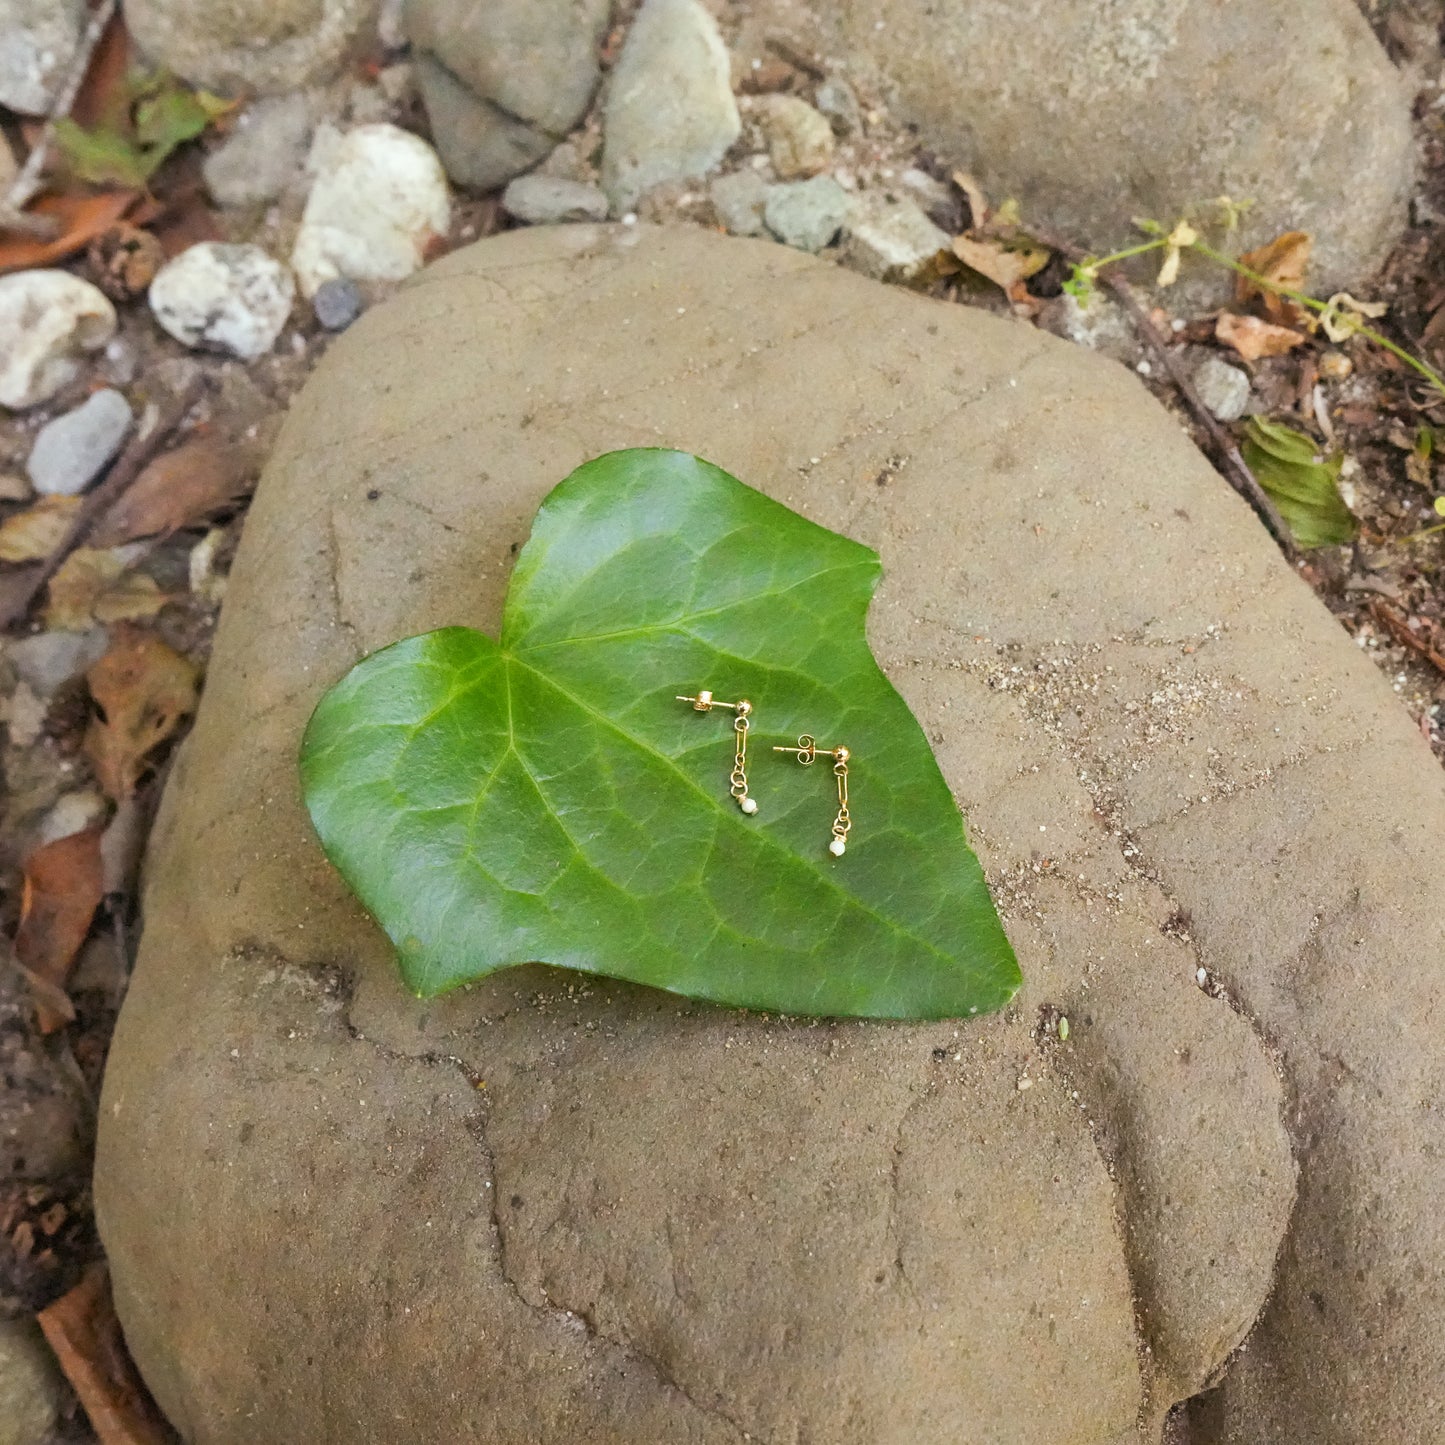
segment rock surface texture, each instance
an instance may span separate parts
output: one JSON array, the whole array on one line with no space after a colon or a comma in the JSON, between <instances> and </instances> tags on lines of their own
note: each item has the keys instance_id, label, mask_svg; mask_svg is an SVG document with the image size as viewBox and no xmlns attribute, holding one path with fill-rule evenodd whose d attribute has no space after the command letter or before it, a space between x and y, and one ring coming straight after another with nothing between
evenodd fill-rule
<instances>
[{"instance_id":1,"label":"rock surface texture","mask_svg":"<svg viewBox=\"0 0 1445 1445\"><path fill-rule=\"evenodd\" d=\"M375 18L379 0L124 0L124 13L129 29L147 56L189 81L229 94L243 90L264 93L286 92L335 73Z\"/></svg>"},{"instance_id":2,"label":"rock surface texture","mask_svg":"<svg viewBox=\"0 0 1445 1445\"><path fill-rule=\"evenodd\" d=\"M1312 280L1324 293L1361 280L1379 264L1404 227L1413 156L1408 91L1352 0L1136 0L1102 5L1089 0L761 0L749 7L744 29L750 52L778 34L847 65L849 72L880 83L902 119L918 124L923 141L977 176L992 197L1017 196L1025 214L1102 253L1131 242L1135 215L1165 222L1220 195L1252 200L1239 240L1253 246L1295 227L1315 236ZM1047 35L1050 63L1039 62L1038 37ZM1290 57L1286 66L1267 63L1269 55Z\"/></svg>"},{"instance_id":3,"label":"rock surface texture","mask_svg":"<svg viewBox=\"0 0 1445 1445\"><path fill-rule=\"evenodd\" d=\"M404 15L435 143L450 176L459 184L485 190L498 186L547 155L587 110L600 78L598 52L609 18L612 0L505 0L479 5L472 0L407 0Z\"/></svg>"},{"instance_id":4,"label":"rock surface texture","mask_svg":"<svg viewBox=\"0 0 1445 1445\"><path fill-rule=\"evenodd\" d=\"M0 0L0 104L28 115L45 115L64 79L85 26L86 8L83 0Z\"/></svg>"},{"instance_id":5,"label":"rock surface texture","mask_svg":"<svg viewBox=\"0 0 1445 1445\"><path fill-rule=\"evenodd\" d=\"M1254 519L1126 370L1019 325L890 289L782 247L685 231L584 225L509 233L447 258L342 338L295 405L257 496L228 594L200 718L172 774L150 861L142 958L114 1041L102 1104L96 1199L126 1334L150 1385L194 1445L467 1439L667 1445L810 1439L837 1445L1118 1445L1157 1438L1164 1411L1223 1377L1194 1410L1196 1443L1433 1440L1445 1366L1438 875L1445 838L1445 782L1388 688L1276 554ZM899 1026L745 1018L658 993L526 968L426 1005L402 989L385 943L323 859L297 799L296 745L316 697L361 655L402 635L457 621L496 631L513 554L546 490L597 452L650 443L689 448L882 553L886 577L869 619L873 650L916 711L964 808L1026 975L1014 1009L976 1024Z\"/></svg>"}]
</instances>

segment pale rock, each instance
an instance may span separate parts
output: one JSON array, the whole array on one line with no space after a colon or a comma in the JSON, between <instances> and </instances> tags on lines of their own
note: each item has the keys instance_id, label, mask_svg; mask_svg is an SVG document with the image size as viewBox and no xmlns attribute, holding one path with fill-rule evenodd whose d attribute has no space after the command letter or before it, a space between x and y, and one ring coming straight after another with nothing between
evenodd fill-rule
<instances>
[{"instance_id":1,"label":"pale rock","mask_svg":"<svg viewBox=\"0 0 1445 1445\"><path fill-rule=\"evenodd\" d=\"M117 321L113 305L93 284L60 270L28 270L0 277L0 404L13 410L26 409L49 399L78 376L81 365L78 354L103 348L115 333Z\"/></svg>"},{"instance_id":2,"label":"pale rock","mask_svg":"<svg viewBox=\"0 0 1445 1445\"><path fill-rule=\"evenodd\" d=\"M302 183L307 149L313 129L312 108L306 94L297 92L259 99L247 106L222 144L209 154L201 167L208 190L218 203L227 208L268 204Z\"/></svg>"},{"instance_id":3,"label":"pale rock","mask_svg":"<svg viewBox=\"0 0 1445 1445\"><path fill-rule=\"evenodd\" d=\"M852 201L847 192L831 176L818 176L808 180L776 184L769 188L764 210L766 226L780 241L803 251L817 252L832 242L846 223L852 208Z\"/></svg>"},{"instance_id":4,"label":"pale rock","mask_svg":"<svg viewBox=\"0 0 1445 1445\"><path fill-rule=\"evenodd\" d=\"M241 91L268 94L286 93L338 74L375 21L378 0L126 0L125 17L130 30L145 55L188 81L228 95Z\"/></svg>"},{"instance_id":5,"label":"pale rock","mask_svg":"<svg viewBox=\"0 0 1445 1445\"><path fill-rule=\"evenodd\" d=\"M22 679L7 697L0 701L0 721L4 721L10 745L23 748L33 745L43 734L48 707Z\"/></svg>"},{"instance_id":6,"label":"pale rock","mask_svg":"<svg viewBox=\"0 0 1445 1445\"><path fill-rule=\"evenodd\" d=\"M848 221L848 234L840 252L845 263L879 281L909 281L915 279L940 252L949 249L950 237L930 220L918 205L908 200L893 201L870 196L855 204Z\"/></svg>"},{"instance_id":7,"label":"pale rock","mask_svg":"<svg viewBox=\"0 0 1445 1445\"><path fill-rule=\"evenodd\" d=\"M35 1321L29 1318L0 1321L0 1445L40 1445L52 1439L57 1415L66 1396L66 1387L54 1356Z\"/></svg>"},{"instance_id":8,"label":"pale rock","mask_svg":"<svg viewBox=\"0 0 1445 1445\"><path fill-rule=\"evenodd\" d=\"M26 467L35 491L43 496L77 496L86 490L122 447L134 421L131 407L121 392L105 388L92 394L82 405L46 423L37 434Z\"/></svg>"},{"instance_id":9,"label":"pale rock","mask_svg":"<svg viewBox=\"0 0 1445 1445\"><path fill-rule=\"evenodd\" d=\"M764 230L763 212L768 197L769 185L755 170L746 169L718 177L709 186L709 196L718 219L731 234L742 236L760 235Z\"/></svg>"},{"instance_id":10,"label":"pale rock","mask_svg":"<svg viewBox=\"0 0 1445 1445\"><path fill-rule=\"evenodd\" d=\"M7 137L0 131L0 195L8 190L18 173L19 167Z\"/></svg>"},{"instance_id":11,"label":"pale rock","mask_svg":"<svg viewBox=\"0 0 1445 1445\"><path fill-rule=\"evenodd\" d=\"M20 113L35 116L45 115L65 79L87 21L85 0L0 0L0 104Z\"/></svg>"},{"instance_id":12,"label":"pale rock","mask_svg":"<svg viewBox=\"0 0 1445 1445\"><path fill-rule=\"evenodd\" d=\"M834 133L828 119L816 109L797 97L789 95L767 96L763 110L763 124L774 169L781 180L802 179L818 175L831 165L835 151Z\"/></svg>"},{"instance_id":13,"label":"pale rock","mask_svg":"<svg viewBox=\"0 0 1445 1445\"><path fill-rule=\"evenodd\" d=\"M1062 294L1046 316L1050 330L1078 345L1097 351L1118 361L1131 365L1140 357L1141 350L1135 326L1123 308L1101 289L1095 288L1082 300L1070 293Z\"/></svg>"},{"instance_id":14,"label":"pale rock","mask_svg":"<svg viewBox=\"0 0 1445 1445\"><path fill-rule=\"evenodd\" d=\"M610 0L492 0L481 6L470 0L408 0L404 17L416 65L416 80L428 113L433 140L448 174L458 185L490 191L540 161L585 114L600 80L598 53L609 22Z\"/></svg>"},{"instance_id":15,"label":"pale rock","mask_svg":"<svg viewBox=\"0 0 1445 1445\"><path fill-rule=\"evenodd\" d=\"M329 126L320 127L313 145L309 164L314 176L291 261L303 293L309 300L324 281L343 277L358 282L403 280L422 266L428 244L449 229L451 205L445 174L435 151L419 138L391 124L372 124L341 133Z\"/></svg>"},{"instance_id":16,"label":"pale rock","mask_svg":"<svg viewBox=\"0 0 1445 1445\"><path fill-rule=\"evenodd\" d=\"M247 361L270 351L290 315L295 297L295 285L289 270L258 245L203 241L185 250L162 268L151 284L148 300L158 324L179 342L192 348L221 351Z\"/></svg>"},{"instance_id":17,"label":"pale rock","mask_svg":"<svg viewBox=\"0 0 1445 1445\"><path fill-rule=\"evenodd\" d=\"M627 211L646 191L666 182L703 177L716 168L741 131L741 121L731 87L729 56L714 18L697 0L645 0L630 30L612 76L605 112L602 185L617 212Z\"/></svg>"},{"instance_id":18,"label":"pale rock","mask_svg":"<svg viewBox=\"0 0 1445 1445\"><path fill-rule=\"evenodd\" d=\"M98 625L82 631L45 631L15 640L5 640L3 654L13 665L18 675L41 699L49 699L63 686L84 674L107 651L108 633Z\"/></svg>"},{"instance_id":19,"label":"pale rock","mask_svg":"<svg viewBox=\"0 0 1445 1445\"><path fill-rule=\"evenodd\" d=\"M37 832L36 843L43 845L78 833L103 819L109 811L106 799L100 791L94 788L63 794L56 802L41 821Z\"/></svg>"},{"instance_id":20,"label":"pale rock","mask_svg":"<svg viewBox=\"0 0 1445 1445\"><path fill-rule=\"evenodd\" d=\"M1234 422L1244 415L1251 395L1251 379L1245 371L1215 356L1206 356L1194 370L1192 380L1199 397L1208 411L1217 419L1224 422Z\"/></svg>"},{"instance_id":21,"label":"pale rock","mask_svg":"<svg viewBox=\"0 0 1445 1445\"><path fill-rule=\"evenodd\" d=\"M908 167L897 178L898 186L909 193L925 211L932 211L949 205L954 200L954 194L949 185L917 167Z\"/></svg>"},{"instance_id":22,"label":"pale rock","mask_svg":"<svg viewBox=\"0 0 1445 1445\"><path fill-rule=\"evenodd\" d=\"M862 130L862 112L856 95L850 84L841 77L833 75L820 82L815 93L815 104L820 113L827 117L835 133L845 137L854 135Z\"/></svg>"},{"instance_id":23,"label":"pale rock","mask_svg":"<svg viewBox=\"0 0 1445 1445\"><path fill-rule=\"evenodd\" d=\"M606 220L609 207L607 195L594 185L542 175L531 174L517 177L508 184L502 196L502 208L516 219L533 225Z\"/></svg>"},{"instance_id":24,"label":"pale rock","mask_svg":"<svg viewBox=\"0 0 1445 1445\"><path fill-rule=\"evenodd\" d=\"M35 492L25 477L10 472L0 472L0 502L23 502L32 498Z\"/></svg>"}]
</instances>

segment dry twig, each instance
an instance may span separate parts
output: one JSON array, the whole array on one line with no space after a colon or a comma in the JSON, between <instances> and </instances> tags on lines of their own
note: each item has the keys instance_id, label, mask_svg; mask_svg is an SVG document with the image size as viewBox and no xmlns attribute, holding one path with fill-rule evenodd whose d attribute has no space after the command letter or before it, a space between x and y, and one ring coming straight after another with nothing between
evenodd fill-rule
<instances>
[{"instance_id":1,"label":"dry twig","mask_svg":"<svg viewBox=\"0 0 1445 1445\"><path fill-rule=\"evenodd\" d=\"M1445 657L1411 629L1406 619L1397 613L1380 599L1370 599L1367 611L1401 643L1431 663L1441 674L1445 676Z\"/></svg>"}]
</instances>

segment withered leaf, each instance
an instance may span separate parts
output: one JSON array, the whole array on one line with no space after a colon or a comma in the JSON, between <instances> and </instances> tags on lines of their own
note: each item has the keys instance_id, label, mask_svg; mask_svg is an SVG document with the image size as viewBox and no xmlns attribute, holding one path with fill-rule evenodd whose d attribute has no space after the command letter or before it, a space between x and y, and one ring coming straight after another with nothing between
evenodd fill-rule
<instances>
[{"instance_id":1,"label":"withered leaf","mask_svg":"<svg viewBox=\"0 0 1445 1445\"><path fill-rule=\"evenodd\" d=\"M978 240L965 234L953 238L951 245L954 256L966 266L999 286L1014 300L1022 299L1027 293L1022 283L1043 269L1050 259L1050 252L1042 247L1025 245L1013 249L996 240Z\"/></svg>"},{"instance_id":2,"label":"withered leaf","mask_svg":"<svg viewBox=\"0 0 1445 1445\"><path fill-rule=\"evenodd\" d=\"M162 640L139 628L122 625L115 629L110 650L87 672L87 682L99 712L87 731L84 745L104 792L118 803L132 797L152 751L171 736L195 707L198 685L196 667Z\"/></svg>"},{"instance_id":3,"label":"withered leaf","mask_svg":"<svg viewBox=\"0 0 1445 1445\"><path fill-rule=\"evenodd\" d=\"M67 193L41 197L30 206L27 213L50 220L58 229L52 239L42 239L18 234L0 238L0 272L51 266L83 249L96 237L113 225L136 201L140 192L131 189L96 193Z\"/></svg>"},{"instance_id":4,"label":"withered leaf","mask_svg":"<svg viewBox=\"0 0 1445 1445\"><path fill-rule=\"evenodd\" d=\"M154 459L99 522L90 537L96 547L108 547L145 537L168 534L202 520L245 493L254 459L244 450L209 438L187 443Z\"/></svg>"},{"instance_id":5,"label":"withered leaf","mask_svg":"<svg viewBox=\"0 0 1445 1445\"><path fill-rule=\"evenodd\" d=\"M1312 244L1312 237L1304 231L1289 231L1265 245L1239 256L1240 263L1266 280L1295 291L1302 291ZM1305 312L1299 305L1243 276L1236 275L1236 299L1241 303L1257 301L1265 318L1279 325L1292 325L1303 319Z\"/></svg>"},{"instance_id":6,"label":"withered leaf","mask_svg":"<svg viewBox=\"0 0 1445 1445\"><path fill-rule=\"evenodd\" d=\"M51 555L63 541L82 502L82 498L66 496L47 496L41 498L25 510L10 517L0 526L0 561L13 563L43 560Z\"/></svg>"},{"instance_id":7,"label":"withered leaf","mask_svg":"<svg viewBox=\"0 0 1445 1445\"><path fill-rule=\"evenodd\" d=\"M74 631L85 630L93 620L105 623L154 617L170 599L147 574L131 571L129 561L108 550L85 547L77 548L63 563L49 583L45 620L48 628Z\"/></svg>"},{"instance_id":8,"label":"withered leaf","mask_svg":"<svg viewBox=\"0 0 1445 1445\"><path fill-rule=\"evenodd\" d=\"M1243 358L1251 361L1283 354L1305 342L1307 338L1304 334L1287 327L1267 322L1253 316L1241 316L1226 312L1220 314L1216 322L1215 333L1217 339L1230 346Z\"/></svg>"},{"instance_id":9,"label":"withered leaf","mask_svg":"<svg viewBox=\"0 0 1445 1445\"><path fill-rule=\"evenodd\" d=\"M100 847L102 828L97 825L38 847L24 862L20 924L15 939L15 955L30 982L36 999L40 1031L50 1033L70 1022L75 1013L64 993L64 985L102 897L103 875Z\"/></svg>"}]
</instances>

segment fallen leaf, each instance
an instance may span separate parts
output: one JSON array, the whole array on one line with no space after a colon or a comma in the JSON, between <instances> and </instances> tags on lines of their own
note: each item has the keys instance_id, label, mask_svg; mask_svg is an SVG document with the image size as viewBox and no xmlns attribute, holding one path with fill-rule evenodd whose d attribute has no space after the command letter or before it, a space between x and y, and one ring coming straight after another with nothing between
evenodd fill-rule
<instances>
[{"instance_id":1,"label":"fallen leaf","mask_svg":"<svg viewBox=\"0 0 1445 1445\"><path fill-rule=\"evenodd\" d=\"M0 239L0 273L16 270L50 266L78 252L111 226L131 207L139 194L134 189L81 194L61 194L42 197L29 207L26 214L50 219L59 228L53 240L44 240L18 235Z\"/></svg>"},{"instance_id":2,"label":"fallen leaf","mask_svg":"<svg viewBox=\"0 0 1445 1445\"><path fill-rule=\"evenodd\" d=\"M39 561L48 558L63 541L82 502L81 497L45 496L25 510L13 515L0 524L0 561L13 563Z\"/></svg>"},{"instance_id":3,"label":"fallen leaf","mask_svg":"<svg viewBox=\"0 0 1445 1445\"><path fill-rule=\"evenodd\" d=\"M968 173L961 170L953 170L952 175L953 182L963 193L968 203L970 214L970 228L976 229L984 225L989 218L989 208L985 193L975 178Z\"/></svg>"},{"instance_id":4,"label":"fallen leaf","mask_svg":"<svg viewBox=\"0 0 1445 1445\"><path fill-rule=\"evenodd\" d=\"M176 731L183 719L194 710L198 687L196 667L153 634L136 627L116 627L110 649L87 673L88 684L99 713L87 731L84 745L103 790L119 804L133 795L150 753Z\"/></svg>"},{"instance_id":5,"label":"fallen leaf","mask_svg":"<svg viewBox=\"0 0 1445 1445\"><path fill-rule=\"evenodd\" d=\"M101 827L96 825L37 848L24 862L20 921L14 945L16 956L35 993L41 1033L51 1033L73 1020L74 1012L63 988L102 897Z\"/></svg>"},{"instance_id":6,"label":"fallen leaf","mask_svg":"<svg viewBox=\"0 0 1445 1445\"><path fill-rule=\"evenodd\" d=\"M92 621L105 623L154 617L170 599L148 574L132 571L130 562L113 551L81 546L64 561L49 582L45 614L46 626L54 630L83 631Z\"/></svg>"},{"instance_id":7,"label":"fallen leaf","mask_svg":"<svg viewBox=\"0 0 1445 1445\"><path fill-rule=\"evenodd\" d=\"M101 1445L165 1445L173 1438L145 1388L126 1349L113 1303L107 1266L100 1262L89 1267L79 1284L36 1316L46 1339L79 1398Z\"/></svg>"},{"instance_id":8,"label":"fallen leaf","mask_svg":"<svg viewBox=\"0 0 1445 1445\"><path fill-rule=\"evenodd\" d=\"M1265 280L1294 291L1304 291L1304 279L1312 244L1311 235L1302 231L1289 231L1263 246L1239 256L1239 262ZM1235 285L1236 299L1243 303L1257 300L1266 319L1281 325L1295 324L1304 318L1305 312L1298 304L1264 287L1247 277L1237 275Z\"/></svg>"},{"instance_id":9,"label":"fallen leaf","mask_svg":"<svg viewBox=\"0 0 1445 1445\"><path fill-rule=\"evenodd\" d=\"M97 547L107 547L158 534L168 534L202 520L244 493L254 465L254 458L245 451L211 438L187 443L154 459L97 524L90 537Z\"/></svg>"},{"instance_id":10,"label":"fallen leaf","mask_svg":"<svg viewBox=\"0 0 1445 1445\"><path fill-rule=\"evenodd\" d=\"M1303 333L1250 316L1242 316L1226 312L1220 314L1216 322L1215 335L1218 340L1232 347L1243 359L1251 361L1283 354L1305 342L1307 338Z\"/></svg>"},{"instance_id":11,"label":"fallen leaf","mask_svg":"<svg viewBox=\"0 0 1445 1445\"><path fill-rule=\"evenodd\" d=\"M1276 506L1299 548L1306 549L1349 542L1355 535L1358 524L1337 489L1343 454L1321 457L1312 437L1285 426L1256 417L1248 421L1242 451L1245 462Z\"/></svg>"},{"instance_id":12,"label":"fallen leaf","mask_svg":"<svg viewBox=\"0 0 1445 1445\"><path fill-rule=\"evenodd\" d=\"M1364 329L1366 321L1384 316L1389 309L1387 303L1359 301L1347 292L1337 292L1329 298L1324 309L1319 315L1318 324L1331 342L1339 344Z\"/></svg>"},{"instance_id":13,"label":"fallen leaf","mask_svg":"<svg viewBox=\"0 0 1445 1445\"><path fill-rule=\"evenodd\" d=\"M966 235L954 237L951 246L953 255L966 266L1002 288L1012 300L1027 299L1025 280L1041 271L1050 259L1050 252L1042 247L1025 245L1013 248L997 240L978 240Z\"/></svg>"},{"instance_id":14,"label":"fallen leaf","mask_svg":"<svg viewBox=\"0 0 1445 1445\"><path fill-rule=\"evenodd\" d=\"M89 128L120 119L131 101L127 81L131 68L131 39L118 5L92 54L84 79L69 112L70 118L80 125Z\"/></svg>"}]
</instances>

